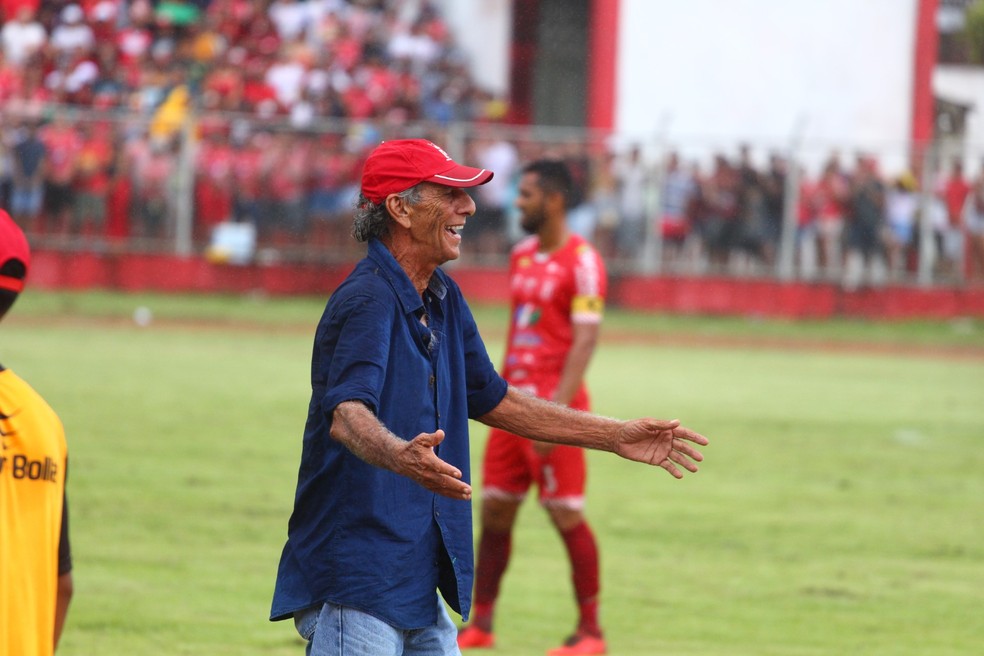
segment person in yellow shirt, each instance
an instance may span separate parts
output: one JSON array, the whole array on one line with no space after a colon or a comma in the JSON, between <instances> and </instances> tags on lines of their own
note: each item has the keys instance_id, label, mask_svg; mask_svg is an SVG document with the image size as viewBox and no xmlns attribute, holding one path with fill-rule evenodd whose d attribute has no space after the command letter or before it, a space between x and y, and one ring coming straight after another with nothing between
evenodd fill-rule
<instances>
[{"instance_id":1,"label":"person in yellow shirt","mask_svg":"<svg viewBox=\"0 0 984 656\"><path fill-rule=\"evenodd\" d=\"M0 365L0 654L15 656L49 656L54 653L62 630L73 590L65 485L67 470L67 446L63 427L57 415L39 394L12 371ZM23 289L30 262L30 250L23 232L4 211L0 209L0 320L4 317Z\"/></svg>"}]
</instances>

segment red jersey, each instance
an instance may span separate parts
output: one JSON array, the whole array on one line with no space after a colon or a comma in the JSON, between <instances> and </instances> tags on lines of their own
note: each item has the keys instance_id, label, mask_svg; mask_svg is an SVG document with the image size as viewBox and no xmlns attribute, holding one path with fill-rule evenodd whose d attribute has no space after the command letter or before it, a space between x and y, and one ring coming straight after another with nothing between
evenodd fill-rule
<instances>
[{"instance_id":1,"label":"red jersey","mask_svg":"<svg viewBox=\"0 0 984 656\"><path fill-rule=\"evenodd\" d=\"M264 179L264 154L258 149L252 146L234 151L232 163L233 179L236 193L242 198L249 199L254 199L263 195Z\"/></svg>"},{"instance_id":2,"label":"red jersey","mask_svg":"<svg viewBox=\"0 0 984 656\"><path fill-rule=\"evenodd\" d=\"M268 181L271 195L276 199L288 201L302 198L306 192L309 170L308 160L309 156L301 144L297 144L289 147L286 151L276 152L270 169Z\"/></svg>"},{"instance_id":3,"label":"red jersey","mask_svg":"<svg viewBox=\"0 0 984 656\"><path fill-rule=\"evenodd\" d=\"M225 143L206 141L198 152L197 170L196 197L198 217L205 226L217 224L232 215L232 176L233 154L232 148Z\"/></svg>"},{"instance_id":4,"label":"red jersey","mask_svg":"<svg viewBox=\"0 0 984 656\"><path fill-rule=\"evenodd\" d=\"M552 253L538 252L539 238L535 236L527 237L513 248L510 264L511 309L512 313L503 375L510 383L546 398L550 397L563 369L573 338L572 326L576 323L599 323L602 318L607 287L607 276L603 261L593 246L582 237L572 233L565 244Z\"/></svg>"},{"instance_id":5,"label":"red jersey","mask_svg":"<svg viewBox=\"0 0 984 656\"><path fill-rule=\"evenodd\" d=\"M77 187L80 191L103 196L109 189L109 167L112 162L113 154L113 144L109 141L110 136L100 129L96 131L83 140L78 154L77 167Z\"/></svg>"},{"instance_id":6,"label":"red jersey","mask_svg":"<svg viewBox=\"0 0 984 656\"><path fill-rule=\"evenodd\" d=\"M76 174L77 159L82 147L82 140L72 126L55 124L43 130L41 137L48 150L48 180L61 184L68 184L72 182Z\"/></svg>"},{"instance_id":7,"label":"red jersey","mask_svg":"<svg viewBox=\"0 0 984 656\"><path fill-rule=\"evenodd\" d=\"M949 220L951 226L959 227L962 223L961 217L966 199L970 192L971 187L964 179L957 177L951 177L947 182L944 189L944 199L947 207Z\"/></svg>"}]
</instances>

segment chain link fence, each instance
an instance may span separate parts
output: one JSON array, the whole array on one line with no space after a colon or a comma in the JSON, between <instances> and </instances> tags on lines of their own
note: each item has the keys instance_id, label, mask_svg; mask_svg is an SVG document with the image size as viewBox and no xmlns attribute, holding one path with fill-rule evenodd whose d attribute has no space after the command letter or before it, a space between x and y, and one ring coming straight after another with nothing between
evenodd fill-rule
<instances>
[{"instance_id":1,"label":"chain link fence","mask_svg":"<svg viewBox=\"0 0 984 656\"><path fill-rule=\"evenodd\" d=\"M361 121L262 119L249 114L156 114L152 117L49 106L28 111L4 107L0 129L0 203L23 225L35 247L62 251L167 253L230 264L355 261L362 249L348 234L364 158L380 140L424 136L443 146L459 161L496 171L493 181L472 191L478 210L465 229L463 261L473 265L504 267L511 247L522 235L513 203L522 166L538 158L561 158L569 164L576 183L568 218L571 228L595 242L614 273L660 276L736 276L836 282L848 288L896 284L943 285L980 284L984 279L984 177L978 167L984 155L952 141L857 148L851 144L763 143L752 139L727 143L660 136L636 139L576 129L472 123L394 125Z\"/></svg>"}]
</instances>

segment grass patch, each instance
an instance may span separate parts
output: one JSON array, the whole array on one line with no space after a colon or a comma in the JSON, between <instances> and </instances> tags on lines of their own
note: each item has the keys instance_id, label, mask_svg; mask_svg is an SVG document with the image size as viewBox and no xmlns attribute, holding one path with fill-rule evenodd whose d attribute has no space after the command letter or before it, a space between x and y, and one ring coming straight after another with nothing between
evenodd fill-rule
<instances>
[{"instance_id":1,"label":"grass patch","mask_svg":"<svg viewBox=\"0 0 984 656\"><path fill-rule=\"evenodd\" d=\"M713 440L700 473L677 482L662 472L597 453L590 454L589 516L599 539L602 558L602 616L612 654L765 655L964 655L979 651L979 598L984 576L984 453L978 444L984 431L984 359L915 357L899 352L688 346L614 338L623 331L656 335L783 335L792 340L965 346L981 344L980 325L971 322L971 335L948 324L835 322L810 324L611 313L589 378L596 410L607 415L678 417ZM23 298L0 327L0 361L18 372L46 397L65 422L72 461L69 485L77 589L60 655L299 654L304 649L289 623L266 622L276 566L286 533L309 391L307 382L311 337L325 299L31 293ZM541 654L571 631L575 617L563 548L539 507L524 506L497 618L498 654ZM475 309L496 362L501 356L505 311L496 307ZM128 319L137 306L151 307L156 320L143 329ZM487 430L476 426L472 433L476 472Z\"/></svg>"}]
</instances>

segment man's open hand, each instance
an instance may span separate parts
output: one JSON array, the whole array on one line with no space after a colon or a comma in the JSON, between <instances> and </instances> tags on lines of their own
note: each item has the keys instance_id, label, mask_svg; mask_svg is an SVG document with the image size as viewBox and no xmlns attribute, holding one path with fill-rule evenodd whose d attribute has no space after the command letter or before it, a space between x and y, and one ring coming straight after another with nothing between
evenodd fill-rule
<instances>
[{"instance_id":1,"label":"man's open hand","mask_svg":"<svg viewBox=\"0 0 984 656\"><path fill-rule=\"evenodd\" d=\"M471 486L461 480L462 474L460 470L437 457L433 449L444 440L445 434L442 429L432 433L421 433L407 443L400 455L400 473L410 478L432 492L451 498L470 500L472 491Z\"/></svg>"},{"instance_id":2,"label":"man's open hand","mask_svg":"<svg viewBox=\"0 0 984 656\"><path fill-rule=\"evenodd\" d=\"M708 445L708 438L680 425L679 420L660 420L645 418L625 422L617 433L613 451L624 458L661 467L676 478L682 478L683 474L677 465L691 472L699 471L696 462L703 461L703 454L688 443Z\"/></svg>"}]
</instances>

